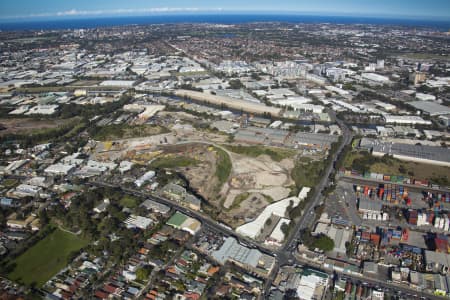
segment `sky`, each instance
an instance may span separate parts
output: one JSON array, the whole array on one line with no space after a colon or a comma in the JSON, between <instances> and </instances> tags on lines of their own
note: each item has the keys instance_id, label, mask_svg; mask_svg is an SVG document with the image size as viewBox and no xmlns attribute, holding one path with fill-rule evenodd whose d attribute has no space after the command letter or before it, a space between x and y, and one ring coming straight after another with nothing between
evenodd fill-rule
<instances>
[{"instance_id":1,"label":"sky","mask_svg":"<svg viewBox=\"0 0 450 300\"><path fill-rule=\"evenodd\" d=\"M171 13L227 13L252 12L306 14L320 14L329 16L340 15L355 15L373 17L410 17L426 19L437 19L450 21L450 0L137 0L4 0L0 0L0 20L11 20L73 18L111 16L118 16L143 15Z\"/></svg>"}]
</instances>

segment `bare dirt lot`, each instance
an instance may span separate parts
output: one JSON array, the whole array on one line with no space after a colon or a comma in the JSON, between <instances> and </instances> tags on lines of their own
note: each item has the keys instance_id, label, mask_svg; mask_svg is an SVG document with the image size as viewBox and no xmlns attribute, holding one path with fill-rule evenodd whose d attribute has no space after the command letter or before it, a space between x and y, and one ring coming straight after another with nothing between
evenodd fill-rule
<instances>
[{"instance_id":1,"label":"bare dirt lot","mask_svg":"<svg viewBox=\"0 0 450 300\"><path fill-rule=\"evenodd\" d=\"M288 197L295 185L291 173L294 168L298 154L296 150L287 151L283 148L272 147L270 151L263 151L265 147L260 146L257 153L246 148L233 149L237 151L245 150L243 154L231 151L226 143L228 136L194 128L190 125L178 124L171 129L171 133L141 138L119 140L99 143L96 148L95 157L108 159L123 158L144 164L149 164L151 168L158 168L171 169L182 174L189 182L190 188L205 199L208 207L204 205L203 209L211 209L212 214L219 213L217 217L230 226L236 227L256 217L268 204ZM180 114L176 117L191 117Z\"/></svg>"},{"instance_id":2,"label":"bare dirt lot","mask_svg":"<svg viewBox=\"0 0 450 300\"><path fill-rule=\"evenodd\" d=\"M29 118L14 118L10 119L4 119L0 121L0 125L6 129L0 131L0 136L8 134L25 133L29 131L33 131L42 129L53 128L57 127L64 124L70 120L37 120Z\"/></svg>"},{"instance_id":3,"label":"bare dirt lot","mask_svg":"<svg viewBox=\"0 0 450 300\"><path fill-rule=\"evenodd\" d=\"M194 164L186 167L179 167L178 169L189 181L190 187L195 190L200 195L212 203L214 203L217 193L219 181L215 175L217 163L217 153L211 149L211 147L205 144L183 144L185 145L180 145L165 147L165 152L176 153L181 154L196 162Z\"/></svg>"},{"instance_id":4,"label":"bare dirt lot","mask_svg":"<svg viewBox=\"0 0 450 300\"><path fill-rule=\"evenodd\" d=\"M293 160L286 158L279 162L274 162L269 156L264 155L254 158L232 153L231 156L233 164L231 179L228 186L228 195L224 203L224 208L230 208L233 204L234 199L233 195L241 193L245 191L250 192L258 192L266 195L275 200L279 200L286 196L291 191L287 187L291 186L293 182L290 176L290 172L294 166Z\"/></svg>"},{"instance_id":5,"label":"bare dirt lot","mask_svg":"<svg viewBox=\"0 0 450 300\"><path fill-rule=\"evenodd\" d=\"M294 166L294 162L293 158L286 158L278 162L273 161L268 155L261 155L257 157L250 157L234 153L230 153L233 165L232 173L229 181L223 188L221 192L224 198L223 205L227 212L224 216L225 221L234 227L242 224L248 220L254 218L271 202L280 200L287 197L291 191L290 187L294 184L290 174Z\"/></svg>"}]
</instances>

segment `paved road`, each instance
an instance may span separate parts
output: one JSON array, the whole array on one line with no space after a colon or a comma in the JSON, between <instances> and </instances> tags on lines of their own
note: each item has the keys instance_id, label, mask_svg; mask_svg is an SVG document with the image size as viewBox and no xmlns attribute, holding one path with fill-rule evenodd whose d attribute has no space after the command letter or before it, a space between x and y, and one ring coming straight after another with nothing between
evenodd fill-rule
<instances>
[{"instance_id":1,"label":"paved road","mask_svg":"<svg viewBox=\"0 0 450 300\"><path fill-rule=\"evenodd\" d=\"M296 251L296 247L301 237L300 236L302 229L312 226L313 223L316 218L314 210L314 207L317 206L322 198L322 192L329 183L330 176L334 170L334 166L345 146L351 143L353 136L350 130L341 120L337 119L334 113L330 113L331 117L337 122L341 129L343 134L343 138L337 150L331 154L331 163L326 168L324 174L319 183L315 188L313 196L311 197L304 210L304 214L303 214L286 240L285 244L275 253L278 259L278 264L274 269L272 275L266 281L265 289L263 295L268 295L272 283L278 271L280 266L293 263L295 259L292 253Z\"/></svg>"},{"instance_id":2,"label":"paved road","mask_svg":"<svg viewBox=\"0 0 450 300\"><path fill-rule=\"evenodd\" d=\"M96 181L90 181L91 185L114 188L120 188L124 192L138 197L145 198L164 204L177 210L181 212L186 215L199 220L203 226L215 232L220 233L226 236L231 236L235 238L242 244L247 246L251 248L259 249L260 251L269 255L273 255L273 250L269 248L259 244L255 241L249 238L242 236L238 234L232 230L220 225L215 221L208 216L202 213L183 206L177 202L151 194L145 193L138 190L123 187L112 184L106 182Z\"/></svg>"},{"instance_id":3,"label":"paved road","mask_svg":"<svg viewBox=\"0 0 450 300\"><path fill-rule=\"evenodd\" d=\"M296 244L300 237L300 233L302 229L310 226L315 219L314 209L313 208L318 205L322 197L322 192L325 187L329 185L329 178L331 174L334 170L334 166L340 154L343 150L345 146L351 143L353 137L351 132L347 126L340 120L336 118L336 121L340 127L343 133L343 138L341 143L336 151L332 155L331 163L326 167L324 174L319 183L315 188L314 193L310 200L305 208L304 212L305 212L297 223L292 233L288 238L284 245L280 250L280 252L285 252L292 248Z\"/></svg>"}]
</instances>

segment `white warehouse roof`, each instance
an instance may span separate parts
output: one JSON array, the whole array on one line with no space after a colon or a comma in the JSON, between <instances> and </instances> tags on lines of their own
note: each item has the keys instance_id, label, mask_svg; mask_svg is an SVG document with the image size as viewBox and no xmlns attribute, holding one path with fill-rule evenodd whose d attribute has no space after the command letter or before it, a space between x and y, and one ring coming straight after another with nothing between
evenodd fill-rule
<instances>
[{"instance_id":1,"label":"white warehouse roof","mask_svg":"<svg viewBox=\"0 0 450 300\"><path fill-rule=\"evenodd\" d=\"M272 204L268 205L258 217L254 220L250 222L237 227L236 232L245 236L255 239L261 232L264 227L266 222L272 215L276 215L280 217L285 217L286 211L292 201L294 206L298 205L300 201L304 199L309 191L310 191L310 187L304 187L299 194L299 197L290 197L279 201Z\"/></svg>"}]
</instances>

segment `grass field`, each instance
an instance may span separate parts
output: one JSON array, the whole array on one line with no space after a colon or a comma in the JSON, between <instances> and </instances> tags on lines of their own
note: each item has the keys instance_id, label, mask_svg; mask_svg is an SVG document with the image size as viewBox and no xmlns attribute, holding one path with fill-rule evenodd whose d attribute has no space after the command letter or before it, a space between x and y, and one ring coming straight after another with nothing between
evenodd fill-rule
<instances>
[{"instance_id":1,"label":"grass field","mask_svg":"<svg viewBox=\"0 0 450 300\"><path fill-rule=\"evenodd\" d=\"M217 147L213 147L214 150L217 154L217 161L215 175L218 179L219 183L218 186L218 190L220 190L225 182L227 181L230 175L232 167L232 163L230 158L228 154L223 150Z\"/></svg>"},{"instance_id":2,"label":"grass field","mask_svg":"<svg viewBox=\"0 0 450 300\"><path fill-rule=\"evenodd\" d=\"M145 125L137 125L119 124L117 125L109 125L101 127L94 135L93 138L100 141L111 140L132 138L150 136L169 132L168 129L159 126Z\"/></svg>"},{"instance_id":3,"label":"grass field","mask_svg":"<svg viewBox=\"0 0 450 300\"><path fill-rule=\"evenodd\" d=\"M230 145L225 145L226 148L232 152L252 157L257 157L261 155L266 155L270 156L272 160L279 162L285 158L293 157L296 153L296 150L278 148L274 147L256 146L252 146Z\"/></svg>"},{"instance_id":4,"label":"grass field","mask_svg":"<svg viewBox=\"0 0 450 300\"><path fill-rule=\"evenodd\" d=\"M152 162L150 166L153 168L171 168L184 167L193 166L197 164L199 162L194 159L189 157L188 157L180 155L174 156L176 155L165 155L167 156L162 156L157 158L153 161Z\"/></svg>"},{"instance_id":5,"label":"grass field","mask_svg":"<svg viewBox=\"0 0 450 300\"><path fill-rule=\"evenodd\" d=\"M27 285L34 283L39 287L46 283L50 278L68 264L67 258L72 251L77 251L88 244L88 241L70 233L65 232L59 229L57 229L40 241L14 260L16 266L12 272L7 276L14 281L19 281Z\"/></svg>"}]
</instances>

